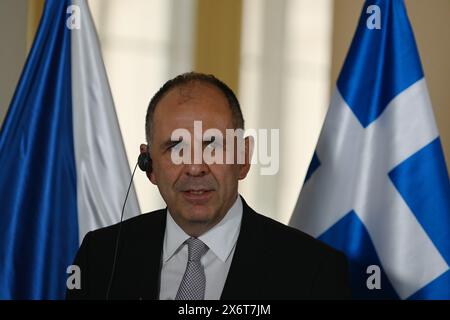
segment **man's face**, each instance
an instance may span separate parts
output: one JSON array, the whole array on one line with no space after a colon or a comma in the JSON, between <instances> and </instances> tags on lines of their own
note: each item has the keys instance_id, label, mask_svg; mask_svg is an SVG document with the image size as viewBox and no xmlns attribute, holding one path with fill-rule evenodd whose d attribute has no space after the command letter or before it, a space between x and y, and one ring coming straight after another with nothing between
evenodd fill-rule
<instances>
[{"instance_id":1,"label":"man's face","mask_svg":"<svg viewBox=\"0 0 450 320\"><path fill-rule=\"evenodd\" d=\"M151 147L150 151L153 169L149 179L157 186L171 213L173 218L184 231L192 236L199 236L208 230L222 219L235 201L238 194L238 180L245 178L250 168L249 160L244 164L222 164L214 163L209 165L202 161L198 164L194 164L194 155L193 140L201 137L194 137L194 121L201 121L203 132L212 127L221 131L225 141L226 129L234 129L232 113L226 97L218 89L211 85L198 82L194 83L170 90L159 102L154 112ZM188 130L192 139L188 143L191 148L191 159L190 164L174 164L171 157L172 149L177 144L171 140L172 131L181 128ZM227 152L236 151L226 149L224 140L224 159ZM202 150L209 142L201 142ZM248 141L246 141L246 153L248 153Z\"/></svg>"}]
</instances>

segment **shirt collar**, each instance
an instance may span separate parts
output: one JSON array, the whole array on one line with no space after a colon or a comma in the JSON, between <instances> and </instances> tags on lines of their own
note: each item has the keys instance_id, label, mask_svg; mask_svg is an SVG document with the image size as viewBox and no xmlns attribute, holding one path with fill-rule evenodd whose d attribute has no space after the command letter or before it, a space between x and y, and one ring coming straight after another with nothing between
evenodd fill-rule
<instances>
[{"instance_id":1,"label":"shirt collar","mask_svg":"<svg viewBox=\"0 0 450 320\"><path fill-rule=\"evenodd\" d=\"M238 194L236 201L219 223L199 237L222 262L226 261L236 243L238 236L243 213L243 209L242 200ZM181 249L182 245L190 236L184 232L184 231L173 219L167 207L166 229L163 247L163 263L165 263L175 254Z\"/></svg>"}]
</instances>

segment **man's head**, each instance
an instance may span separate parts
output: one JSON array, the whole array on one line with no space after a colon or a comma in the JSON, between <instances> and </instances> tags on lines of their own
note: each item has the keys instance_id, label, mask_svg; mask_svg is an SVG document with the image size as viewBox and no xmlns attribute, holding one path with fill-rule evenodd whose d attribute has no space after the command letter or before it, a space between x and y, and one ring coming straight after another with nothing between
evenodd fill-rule
<instances>
[{"instance_id":1,"label":"man's head","mask_svg":"<svg viewBox=\"0 0 450 320\"><path fill-rule=\"evenodd\" d=\"M212 76L195 73L187 73L179 76L167 82L153 97L148 108L146 119L146 132L152 163L152 170L148 175L151 182L157 186L175 221L191 236L198 236L205 232L220 221L235 201L238 193L238 180L245 178L250 168L249 159L250 149L248 137L245 141L245 164L240 164L235 161L231 164L223 164L217 163L207 164L205 161L175 164L172 157L172 148L176 148L181 142L172 140L172 133L177 129L186 129L194 140L194 121L201 121L203 131L210 129L217 129L226 137L226 129L243 129L244 122L238 101L231 89L219 80ZM224 159L230 151L236 156L236 149L228 150L224 142L223 149ZM201 149L208 148L209 141L200 141ZM187 142L192 149L194 154L193 143ZM141 153L147 148L141 146Z\"/></svg>"}]
</instances>

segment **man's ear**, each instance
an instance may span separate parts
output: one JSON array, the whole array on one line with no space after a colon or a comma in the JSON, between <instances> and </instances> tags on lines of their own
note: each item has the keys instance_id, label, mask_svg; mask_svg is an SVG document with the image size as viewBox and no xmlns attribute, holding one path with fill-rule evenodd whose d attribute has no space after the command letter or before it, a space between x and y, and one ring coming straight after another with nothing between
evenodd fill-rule
<instances>
[{"instance_id":1,"label":"man's ear","mask_svg":"<svg viewBox=\"0 0 450 320\"><path fill-rule=\"evenodd\" d=\"M153 169L151 172L147 172L147 176L151 182L152 184L157 185L157 182L156 177L153 171Z\"/></svg>"},{"instance_id":2,"label":"man's ear","mask_svg":"<svg viewBox=\"0 0 450 320\"><path fill-rule=\"evenodd\" d=\"M240 180L244 179L247 175L250 169L251 165L251 161L253 153L254 147L254 140L253 136L248 136L244 138L245 153L244 160L244 164L241 164L239 175L239 180Z\"/></svg>"}]
</instances>

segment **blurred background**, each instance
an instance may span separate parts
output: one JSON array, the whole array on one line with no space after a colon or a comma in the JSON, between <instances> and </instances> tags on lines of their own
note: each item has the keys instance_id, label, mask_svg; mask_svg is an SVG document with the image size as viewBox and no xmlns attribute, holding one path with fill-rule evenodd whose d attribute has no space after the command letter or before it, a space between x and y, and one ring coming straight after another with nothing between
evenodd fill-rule
<instances>
[{"instance_id":1,"label":"blurred background","mask_svg":"<svg viewBox=\"0 0 450 320\"><path fill-rule=\"evenodd\" d=\"M144 126L145 114L149 100L164 82L178 74L192 70L214 74L232 87L240 100L246 122L246 128L280 129L280 150L278 174L271 176L260 175L259 165L255 165L240 186L240 192L254 209L287 224L297 200L323 121L336 80L354 33L363 4L362 0L109 0L88 0L99 36L130 166L134 168L139 151L139 144L145 142ZM450 0L405 0L419 50L448 166L450 156ZM44 0L0 0L0 124L3 121L35 33L43 6ZM135 184L142 213L165 206L157 190L140 171L136 173Z\"/></svg>"}]
</instances>

